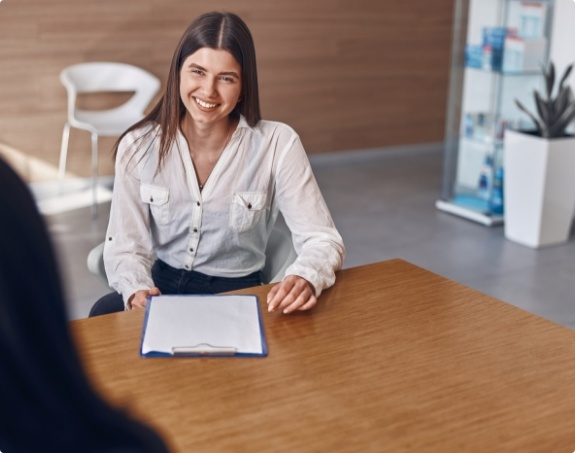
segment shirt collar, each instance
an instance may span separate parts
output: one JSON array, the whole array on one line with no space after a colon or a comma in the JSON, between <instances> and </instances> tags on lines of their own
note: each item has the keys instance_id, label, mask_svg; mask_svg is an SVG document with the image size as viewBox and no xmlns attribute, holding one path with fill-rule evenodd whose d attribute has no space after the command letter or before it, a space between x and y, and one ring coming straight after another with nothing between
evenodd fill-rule
<instances>
[{"instance_id":1,"label":"shirt collar","mask_svg":"<svg viewBox=\"0 0 575 453\"><path fill-rule=\"evenodd\" d=\"M236 129L238 131L242 128L248 129L256 133L257 133L261 134L261 130L259 128L259 122L253 127L249 125L246 119L243 115L240 114L240 118Z\"/></svg>"}]
</instances>

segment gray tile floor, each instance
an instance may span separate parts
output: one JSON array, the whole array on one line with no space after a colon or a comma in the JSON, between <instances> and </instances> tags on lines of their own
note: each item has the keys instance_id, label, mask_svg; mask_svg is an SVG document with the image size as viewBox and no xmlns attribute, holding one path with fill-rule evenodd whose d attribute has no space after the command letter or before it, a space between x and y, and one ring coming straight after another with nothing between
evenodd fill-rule
<instances>
[{"instance_id":1,"label":"gray tile floor","mask_svg":"<svg viewBox=\"0 0 575 453\"><path fill-rule=\"evenodd\" d=\"M502 227L486 227L436 210L435 203L440 194L442 163L441 149L439 145L391 150L339 153L311 157L315 173L347 248L345 267L349 267L399 257L487 294L571 328L575 328L575 236L565 245L534 250L504 240ZM105 284L89 273L85 264L88 251L103 239L110 204L100 205L98 221L92 222L89 208L81 209L47 217L62 269L69 301L70 319L86 317L91 304L108 290Z\"/></svg>"}]
</instances>

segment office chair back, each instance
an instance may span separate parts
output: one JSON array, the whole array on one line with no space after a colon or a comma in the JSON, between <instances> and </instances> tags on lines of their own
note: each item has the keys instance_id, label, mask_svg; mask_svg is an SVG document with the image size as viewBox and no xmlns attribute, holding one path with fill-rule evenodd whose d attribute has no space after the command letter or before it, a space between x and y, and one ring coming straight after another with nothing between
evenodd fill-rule
<instances>
[{"instance_id":1,"label":"office chair back","mask_svg":"<svg viewBox=\"0 0 575 453\"><path fill-rule=\"evenodd\" d=\"M264 267L262 271L262 282L267 283L273 283L281 281L284 278L286 269L296 260L297 254L294 249L291 237L291 232L285 223L281 215L276 222L268 240L265 252L266 258Z\"/></svg>"},{"instance_id":2,"label":"office chair back","mask_svg":"<svg viewBox=\"0 0 575 453\"><path fill-rule=\"evenodd\" d=\"M156 76L141 68L129 64L113 62L87 62L73 65L66 68L60 73L60 79L68 94L68 121L71 126L94 132L101 136L113 136L120 135L131 125L143 118L145 110L160 88L160 81ZM119 106L103 110L82 110L77 107L77 94L96 93L98 92L104 93L115 92L134 92L129 100Z\"/></svg>"}]
</instances>

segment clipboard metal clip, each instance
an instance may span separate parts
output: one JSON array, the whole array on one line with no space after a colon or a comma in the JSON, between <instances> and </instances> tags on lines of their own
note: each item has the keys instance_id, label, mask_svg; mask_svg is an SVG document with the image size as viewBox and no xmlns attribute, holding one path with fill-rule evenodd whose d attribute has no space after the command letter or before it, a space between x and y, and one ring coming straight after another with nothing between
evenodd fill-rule
<instances>
[{"instance_id":1,"label":"clipboard metal clip","mask_svg":"<svg viewBox=\"0 0 575 453\"><path fill-rule=\"evenodd\" d=\"M172 354L175 355L202 356L231 356L235 355L237 351L235 347L220 346L216 346L205 343L201 343L194 346L182 346L172 347Z\"/></svg>"}]
</instances>

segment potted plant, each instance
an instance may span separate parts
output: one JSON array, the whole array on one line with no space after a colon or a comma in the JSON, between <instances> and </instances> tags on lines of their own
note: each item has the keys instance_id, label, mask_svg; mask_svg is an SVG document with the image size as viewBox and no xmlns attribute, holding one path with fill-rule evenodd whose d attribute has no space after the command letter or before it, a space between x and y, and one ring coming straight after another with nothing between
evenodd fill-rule
<instances>
[{"instance_id":1,"label":"potted plant","mask_svg":"<svg viewBox=\"0 0 575 453\"><path fill-rule=\"evenodd\" d=\"M563 243L568 240L575 207L575 137L567 133L567 129L575 117L575 100L571 89L565 82L574 66L569 65L561 78L554 96L555 68L551 62L548 67L543 67L542 71L545 81L545 96L535 90L534 95L536 113L532 113L520 102L516 101L517 106L530 117L535 126L535 130L506 130L504 141L504 150L505 238L533 248L549 245Z\"/></svg>"}]
</instances>

